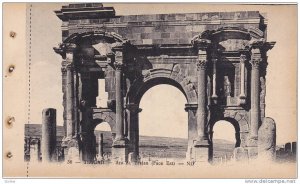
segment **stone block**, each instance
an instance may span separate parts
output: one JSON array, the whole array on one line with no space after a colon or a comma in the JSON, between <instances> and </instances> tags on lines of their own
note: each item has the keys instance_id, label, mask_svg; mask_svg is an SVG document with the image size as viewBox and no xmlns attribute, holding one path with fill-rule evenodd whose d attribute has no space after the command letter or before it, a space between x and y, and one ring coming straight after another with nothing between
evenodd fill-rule
<instances>
[{"instance_id":1,"label":"stone block","mask_svg":"<svg viewBox=\"0 0 300 184\"><path fill-rule=\"evenodd\" d=\"M179 39L179 44L189 44L191 42L187 39Z\"/></svg>"},{"instance_id":2,"label":"stone block","mask_svg":"<svg viewBox=\"0 0 300 184\"><path fill-rule=\"evenodd\" d=\"M193 147L194 152L193 157L196 162L201 163L207 163L209 160L209 147Z\"/></svg>"},{"instance_id":3,"label":"stone block","mask_svg":"<svg viewBox=\"0 0 300 184\"><path fill-rule=\"evenodd\" d=\"M137 17L137 15L130 15L129 17L128 15L128 20L129 22L133 22L138 20Z\"/></svg>"},{"instance_id":4,"label":"stone block","mask_svg":"<svg viewBox=\"0 0 300 184\"><path fill-rule=\"evenodd\" d=\"M248 154L248 158L251 159L256 159L258 155L258 148L256 147L247 147Z\"/></svg>"},{"instance_id":5,"label":"stone block","mask_svg":"<svg viewBox=\"0 0 300 184\"><path fill-rule=\"evenodd\" d=\"M153 44L153 40L151 39L143 39L142 42L144 44L150 44L148 45Z\"/></svg>"},{"instance_id":6,"label":"stone block","mask_svg":"<svg viewBox=\"0 0 300 184\"><path fill-rule=\"evenodd\" d=\"M186 20L197 20L198 19L198 15L193 13L188 13L190 14L186 14Z\"/></svg>"},{"instance_id":7,"label":"stone block","mask_svg":"<svg viewBox=\"0 0 300 184\"><path fill-rule=\"evenodd\" d=\"M153 39L153 44L160 44L164 43L164 40L162 39Z\"/></svg>"},{"instance_id":8,"label":"stone block","mask_svg":"<svg viewBox=\"0 0 300 184\"><path fill-rule=\"evenodd\" d=\"M248 154L247 150L246 150L242 147L238 147L234 149L233 158L234 156L235 161L247 161L248 159Z\"/></svg>"},{"instance_id":9,"label":"stone block","mask_svg":"<svg viewBox=\"0 0 300 184\"><path fill-rule=\"evenodd\" d=\"M119 162L127 163L128 161L129 147L128 140L115 140L112 147L112 159L114 163Z\"/></svg>"},{"instance_id":10,"label":"stone block","mask_svg":"<svg viewBox=\"0 0 300 184\"><path fill-rule=\"evenodd\" d=\"M154 27L150 26L152 27L144 27L144 33L152 33L154 31Z\"/></svg>"},{"instance_id":11,"label":"stone block","mask_svg":"<svg viewBox=\"0 0 300 184\"><path fill-rule=\"evenodd\" d=\"M170 21L175 21L176 19L176 15L174 14L168 14L167 16L167 20Z\"/></svg>"},{"instance_id":12,"label":"stone block","mask_svg":"<svg viewBox=\"0 0 300 184\"><path fill-rule=\"evenodd\" d=\"M170 33L161 33L161 38L170 38Z\"/></svg>"},{"instance_id":13,"label":"stone block","mask_svg":"<svg viewBox=\"0 0 300 184\"><path fill-rule=\"evenodd\" d=\"M285 146L285 152L291 152L292 149L291 144L292 143L286 143Z\"/></svg>"},{"instance_id":14,"label":"stone block","mask_svg":"<svg viewBox=\"0 0 300 184\"><path fill-rule=\"evenodd\" d=\"M74 163L80 163L81 161L78 148L76 147L70 147L69 149L68 147L67 155L65 161L66 161L73 164Z\"/></svg>"},{"instance_id":15,"label":"stone block","mask_svg":"<svg viewBox=\"0 0 300 184\"><path fill-rule=\"evenodd\" d=\"M186 14L176 14L175 17L175 19L179 21L183 21L186 20Z\"/></svg>"},{"instance_id":16,"label":"stone block","mask_svg":"<svg viewBox=\"0 0 300 184\"><path fill-rule=\"evenodd\" d=\"M151 33L141 33L141 39L148 39L152 38L152 37Z\"/></svg>"},{"instance_id":17,"label":"stone block","mask_svg":"<svg viewBox=\"0 0 300 184\"><path fill-rule=\"evenodd\" d=\"M140 40L141 38L141 33L139 32L133 32L133 39L136 40Z\"/></svg>"},{"instance_id":18,"label":"stone block","mask_svg":"<svg viewBox=\"0 0 300 184\"><path fill-rule=\"evenodd\" d=\"M292 144L291 148L292 146L292 153L295 154L297 153L297 143L296 142L292 142L291 146Z\"/></svg>"},{"instance_id":19,"label":"stone block","mask_svg":"<svg viewBox=\"0 0 300 184\"><path fill-rule=\"evenodd\" d=\"M271 160L275 158L276 139L276 126L274 120L270 118L265 118L263 121L263 122L259 129L258 134L258 147L259 157L263 157L264 159Z\"/></svg>"}]
</instances>

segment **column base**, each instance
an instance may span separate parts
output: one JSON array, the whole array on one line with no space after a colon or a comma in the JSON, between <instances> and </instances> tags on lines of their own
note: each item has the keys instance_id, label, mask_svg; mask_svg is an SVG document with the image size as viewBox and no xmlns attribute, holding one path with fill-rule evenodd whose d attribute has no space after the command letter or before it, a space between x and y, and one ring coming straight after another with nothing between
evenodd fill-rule
<instances>
[{"instance_id":1,"label":"column base","mask_svg":"<svg viewBox=\"0 0 300 184\"><path fill-rule=\"evenodd\" d=\"M236 147L234 150L233 155L234 161L239 162L243 162L248 161L248 150L242 147Z\"/></svg>"},{"instance_id":2,"label":"column base","mask_svg":"<svg viewBox=\"0 0 300 184\"><path fill-rule=\"evenodd\" d=\"M246 96L242 95L240 96L239 97L239 105L243 105L246 104Z\"/></svg>"},{"instance_id":3,"label":"column base","mask_svg":"<svg viewBox=\"0 0 300 184\"><path fill-rule=\"evenodd\" d=\"M194 147L209 147L210 145L209 141L207 137L203 137L199 138L193 142Z\"/></svg>"},{"instance_id":4,"label":"column base","mask_svg":"<svg viewBox=\"0 0 300 184\"><path fill-rule=\"evenodd\" d=\"M202 162L208 163L210 160L210 154L209 156L210 148L210 144L208 140L204 137L198 140L194 141L194 146L192 151L193 155L193 160L197 162Z\"/></svg>"},{"instance_id":5,"label":"column base","mask_svg":"<svg viewBox=\"0 0 300 184\"><path fill-rule=\"evenodd\" d=\"M139 157L136 153L132 152L131 151L128 155L128 162L130 162L134 164L138 163L139 161Z\"/></svg>"},{"instance_id":6,"label":"column base","mask_svg":"<svg viewBox=\"0 0 300 184\"><path fill-rule=\"evenodd\" d=\"M257 147L258 145L258 136L250 136L249 140L248 138L247 146L250 147Z\"/></svg>"},{"instance_id":7,"label":"column base","mask_svg":"<svg viewBox=\"0 0 300 184\"><path fill-rule=\"evenodd\" d=\"M248 156L249 160L258 158L258 147L256 146L252 146L254 147L247 147L248 152Z\"/></svg>"},{"instance_id":8,"label":"column base","mask_svg":"<svg viewBox=\"0 0 300 184\"><path fill-rule=\"evenodd\" d=\"M113 142L112 149L112 159L113 163L124 163L124 164L128 162L129 146L128 141L127 139L124 139L120 140L116 140Z\"/></svg>"},{"instance_id":9,"label":"column base","mask_svg":"<svg viewBox=\"0 0 300 184\"><path fill-rule=\"evenodd\" d=\"M217 104L218 102L218 96L216 95L212 95L211 99L212 99L213 104Z\"/></svg>"},{"instance_id":10,"label":"column base","mask_svg":"<svg viewBox=\"0 0 300 184\"><path fill-rule=\"evenodd\" d=\"M186 159L187 161L191 161L194 160L193 155L193 147L192 146L188 146L186 153Z\"/></svg>"},{"instance_id":11,"label":"column base","mask_svg":"<svg viewBox=\"0 0 300 184\"><path fill-rule=\"evenodd\" d=\"M193 150L193 160L198 163L208 163L210 159L209 154L209 147L194 147Z\"/></svg>"},{"instance_id":12,"label":"column base","mask_svg":"<svg viewBox=\"0 0 300 184\"><path fill-rule=\"evenodd\" d=\"M63 140L62 146L66 148L64 149L65 153L65 158L64 160L69 163L81 163L79 147L78 140L75 138L67 138Z\"/></svg>"}]
</instances>

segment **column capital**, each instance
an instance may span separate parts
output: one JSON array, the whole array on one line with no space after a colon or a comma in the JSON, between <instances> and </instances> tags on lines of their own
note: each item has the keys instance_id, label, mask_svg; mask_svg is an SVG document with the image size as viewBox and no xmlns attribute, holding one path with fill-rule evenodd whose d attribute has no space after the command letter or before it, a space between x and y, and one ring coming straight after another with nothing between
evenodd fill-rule
<instances>
[{"instance_id":1,"label":"column capital","mask_svg":"<svg viewBox=\"0 0 300 184\"><path fill-rule=\"evenodd\" d=\"M61 69L62 72L67 72L67 70L73 70L74 68L74 64L72 63L67 63L67 64L62 66Z\"/></svg>"},{"instance_id":2,"label":"column capital","mask_svg":"<svg viewBox=\"0 0 300 184\"><path fill-rule=\"evenodd\" d=\"M201 59L203 60L198 60L197 63L197 67L198 71L201 70L205 70L207 66L207 62L209 62L205 59Z\"/></svg>"},{"instance_id":3,"label":"column capital","mask_svg":"<svg viewBox=\"0 0 300 184\"><path fill-rule=\"evenodd\" d=\"M262 38L260 39L254 39L249 41L249 44L252 49L258 49L262 50L267 51L273 48L276 42L267 42L266 39Z\"/></svg>"},{"instance_id":4,"label":"column capital","mask_svg":"<svg viewBox=\"0 0 300 184\"><path fill-rule=\"evenodd\" d=\"M262 62L262 58L252 58L250 62L253 68L258 69L260 65Z\"/></svg>"},{"instance_id":5,"label":"column capital","mask_svg":"<svg viewBox=\"0 0 300 184\"><path fill-rule=\"evenodd\" d=\"M114 65L116 70L122 70L124 66L123 59L123 52L119 50L118 50L116 51L115 52L115 60L113 64Z\"/></svg>"},{"instance_id":6,"label":"column capital","mask_svg":"<svg viewBox=\"0 0 300 184\"><path fill-rule=\"evenodd\" d=\"M261 50L258 48L253 48L251 51L251 60L250 62L252 66L253 67L257 69L258 67L259 69L260 63L262 63L262 57Z\"/></svg>"},{"instance_id":7,"label":"column capital","mask_svg":"<svg viewBox=\"0 0 300 184\"><path fill-rule=\"evenodd\" d=\"M207 65L208 60L207 59L207 52L203 50L199 50L198 53L197 68L199 70L205 70Z\"/></svg>"},{"instance_id":8,"label":"column capital","mask_svg":"<svg viewBox=\"0 0 300 184\"><path fill-rule=\"evenodd\" d=\"M211 40L207 39L204 39L197 37L193 39L192 42L193 46L197 48L199 50L207 50L207 49L211 44Z\"/></svg>"},{"instance_id":9,"label":"column capital","mask_svg":"<svg viewBox=\"0 0 300 184\"><path fill-rule=\"evenodd\" d=\"M76 50L77 46L76 44L72 43L62 43L57 47L53 47L53 49L55 52L56 53L61 55L64 60L66 57L66 53L72 53Z\"/></svg>"},{"instance_id":10,"label":"column capital","mask_svg":"<svg viewBox=\"0 0 300 184\"><path fill-rule=\"evenodd\" d=\"M246 59L247 61L247 56L245 54L241 54L240 57L240 61L241 63L245 63Z\"/></svg>"},{"instance_id":11,"label":"column capital","mask_svg":"<svg viewBox=\"0 0 300 184\"><path fill-rule=\"evenodd\" d=\"M66 51L69 52L74 52L77 47L77 45L73 43L66 43L68 44L64 44L66 48Z\"/></svg>"},{"instance_id":12,"label":"column capital","mask_svg":"<svg viewBox=\"0 0 300 184\"><path fill-rule=\"evenodd\" d=\"M124 64L120 62L116 61L117 62L114 62L115 69L118 70L122 70L124 66Z\"/></svg>"},{"instance_id":13,"label":"column capital","mask_svg":"<svg viewBox=\"0 0 300 184\"><path fill-rule=\"evenodd\" d=\"M126 109L127 109L131 112L136 114L137 113L141 112L142 111L141 107L140 109L138 104L130 103L131 104L126 104Z\"/></svg>"}]
</instances>

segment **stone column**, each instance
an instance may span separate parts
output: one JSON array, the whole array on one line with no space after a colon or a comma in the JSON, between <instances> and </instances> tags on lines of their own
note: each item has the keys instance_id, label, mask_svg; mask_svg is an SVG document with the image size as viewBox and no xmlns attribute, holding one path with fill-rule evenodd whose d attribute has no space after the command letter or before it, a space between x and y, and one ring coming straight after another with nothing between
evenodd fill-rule
<instances>
[{"instance_id":1,"label":"stone column","mask_svg":"<svg viewBox=\"0 0 300 184\"><path fill-rule=\"evenodd\" d=\"M117 52L116 55L116 62L114 63L116 71L115 69L116 90L116 132L116 140L123 140L124 138L124 113L122 91L122 75L123 61L122 52Z\"/></svg>"},{"instance_id":2,"label":"stone column","mask_svg":"<svg viewBox=\"0 0 300 184\"><path fill-rule=\"evenodd\" d=\"M199 50L198 55L198 61L197 65L198 73L197 71L198 77L198 100L197 119L197 133L198 131L197 141L196 145L208 145L208 139L206 129L205 127L207 123L206 95L206 76L207 58L206 51L202 50Z\"/></svg>"},{"instance_id":3,"label":"stone column","mask_svg":"<svg viewBox=\"0 0 300 184\"><path fill-rule=\"evenodd\" d=\"M250 140L248 144L248 146L257 146L258 133L258 129L260 120L259 111L260 113L259 104L259 96L260 98L259 91L260 84L259 81L259 69L261 61L262 61L260 51L259 49L252 49L251 64L252 64L251 77L251 102L250 121Z\"/></svg>"},{"instance_id":4,"label":"stone column","mask_svg":"<svg viewBox=\"0 0 300 184\"><path fill-rule=\"evenodd\" d=\"M127 112L128 116L129 128L128 127L129 133L128 132L129 138L129 142L130 146L129 148L129 152L132 153L132 157L130 161L132 162L136 162L138 161L139 153L139 117L138 113L142 111L142 109L140 109L138 104L131 103L126 105Z\"/></svg>"},{"instance_id":5,"label":"stone column","mask_svg":"<svg viewBox=\"0 0 300 184\"><path fill-rule=\"evenodd\" d=\"M246 100L245 89L245 66L246 56L243 54L241 54L240 59L240 94L239 98L240 100L240 104L245 104Z\"/></svg>"},{"instance_id":6,"label":"stone column","mask_svg":"<svg viewBox=\"0 0 300 184\"><path fill-rule=\"evenodd\" d=\"M113 160L116 160L126 162L128 161L128 151L127 147L128 141L125 137L124 134L124 105L123 101L122 84L122 79L123 71L122 73L123 65L123 52L120 50L116 50L115 53L115 60L114 64L115 68L116 90L116 136L113 142L113 150L112 157L113 155Z\"/></svg>"},{"instance_id":7,"label":"stone column","mask_svg":"<svg viewBox=\"0 0 300 184\"><path fill-rule=\"evenodd\" d=\"M65 92L65 104L66 122L66 136L65 140L69 140L72 139L74 132L74 126L76 122L74 121L78 118L75 118L75 114L74 112L78 109L76 109L74 101L75 95L74 76L75 71L74 64L74 51L77 45L73 44L69 44L67 47L66 52L65 67L66 73Z\"/></svg>"},{"instance_id":8,"label":"stone column","mask_svg":"<svg viewBox=\"0 0 300 184\"><path fill-rule=\"evenodd\" d=\"M213 82L212 86L213 90L212 99L215 104L217 103L217 99L218 97L216 93L216 87L217 83L216 79L217 71L217 63L218 59L216 55L214 55L212 59L213 65L213 80L212 84Z\"/></svg>"},{"instance_id":9,"label":"stone column","mask_svg":"<svg viewBox=\"0 0 300 184\"><path fill-rule=\"evenodd\" d=\"M65 105L66 111L66 136L69 140L72 138L73 132L73 125L74 115L73 110L74 106L74 79L73 77L74 67L73 63L69 63L66 67L66 85L65 89L66 95L66 107Z\"/></svg>"},{"instance_id":10,"label":"stone column","mask_svg":"<svg viewBox=\"0 0 300 184\"><path fill-rule=\"evenodd\" d=\"M259 129L258 134L258 156L261 160L262 161L266 162L271 161L275 161L276 157L276 126L275 121L271 118L267 118L264 118L263 122Z\"/></svg>"},{"instance_id":11,"label":"stone column","mask_svg":"<svg viewBox=\"0 0 300 184\"><path fill-rule=\"evenodd\" d=\"M194 141L194 145L193 156L196 162L204 164L208 162L209 160L209 154L210 144L207 133L207 126L206 128L207 122L207 84L206 86L207 80L206 70L207 66L207 53L206 51L208 46L208 42L204 40L204 45L202 40L201 42L198 46L198 61L197 65L198 85L198 98L197 119L197 135L198 133L196 140Z\"/></svg>"},{"instance_id":12,"label":"stone column","mask_svg":"<svg viewBox=\"0 0 300 184\"><path fill-rule=\"evenodd\" d=\"M30 150L30 162L39 162L40 160L40 140L36 138L32 138L34 139L30 139L30 144L29 142L30 146L29 144L30 148L29 148Z\"/></svg>"},{"instance_id":13,"label":"stone column","mask_svg":"<svg viewBox=\"0 0 300 184\"><path fill-rule=\"evenodd\" d=\"M103 152L104 154L103 149L103 133L100 133L99 135L99 139L98 142L99 140L98 147L98 154L102 161L103 159Z\"/></svg>"},{"instance_id":14,"label":"stone column","mask_svg":"<svg viewBox=\"0 0 300 184\"><path fill-rule=\"evenodd\" d=\"M197 110L198 104L185 104L185 110L188 114L188 146L186 154L186 159L189 160L193 160L194 158L193 152L194 142L197 138Z\"/></svg>"},{"instance_id":15,"label":"stone column","mask_svg":"<svg viewBox=\"0 0 300 184\"><path fill-rule=\"evenodd\" d=\"M42 160L43 162L47 162L54 161L56 148L56 109L48 108L49 109L44 109L42 113Z\"/></svg>"}]
</instances>

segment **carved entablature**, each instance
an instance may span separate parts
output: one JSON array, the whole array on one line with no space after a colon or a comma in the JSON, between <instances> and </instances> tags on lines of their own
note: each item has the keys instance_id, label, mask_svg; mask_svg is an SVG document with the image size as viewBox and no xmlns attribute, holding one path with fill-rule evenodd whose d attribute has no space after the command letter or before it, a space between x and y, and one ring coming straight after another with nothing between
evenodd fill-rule
<instances>
[{"instance_id":1,"label":"carved entablature","mask_svg":"<svg viewBox=\"0 0 300 184\"><path fill-rule=\"evenodd\" d=\"M233 39L229 39L224 41L219 42L219 46L220 45L222 49L223 47L225 51L234 51L244 49L248 42L248 40Z\"/></svg>"},{"instance_id":2,"label":"carved entablature","mask_svg":"<svg viewBox=\"0 0 300 184\"><path fill-rule=\"evenodd\" d=\"M67 53L72 53L76 50L77 46L76 44L72 43L60 43L58 47L54 47L53 49L57 54L61 55L63 59L66 59L67 57Z\"/></svg>"},{"instance_id":3,"label":"carved entablature","mask_svg":"<svg viewBox=\"0 0 300 184\"><path fill-rule=\"evenodd\" d=\"M266 51L270 49L274 46L275 42L266 42L264 38L264 32L256 28L251 27L247 29L236 27L223 27L215 30L207 30L196 36L192 40L192 45L197 49L198 55L198 61L197 63L198 69L203 69L207 70L207 73L211 80L207 81L212 85L209 85L213 93L212 98L215 102L214 104L227 106L228 107L233 107L240 106L245 107L248 105L247 96L250 92L249 85L249 77L251 72L250 68L255 67L261 69L261 76L265 76L266 66L267 66Z\"/></svg>"},{"instance_id":4,"label":"carved entablature","mask_svg":"<svg viewBox=\"0 0 300 184\"><path fill-rule=\"evenodd\" d=\"M194 37L191 42L193 46L200 50L207 50L211 45L211 41L210 39L202 38L198 35L199 36Z\"/></svg>"},{"instance_id":5,"label":"carved entablature","mask_svg":"<svg viewBox=\"0 0 300 184\"><path fill-rule=\"evenodd\" d=\"M275 43L276 42L266 42L266 40L262 38L263 39L251 40L250 40L248 44L249 46L249 50L251 55L251 59L250 63L251 63L253 68L254 67L260 68L261 72L262 75L264 76L265 75L267 64L268 66L266 52L274 47Z\"/></svg>"},{"instance_id":6,"label":"carved entablature","mask_svg":"<svg viewBox=\"0 0 300 184\"><path fill-rule=\"evenodd\" d=\"M210 43L212 48L217 49L220 51L227 52L231 52L243 50L249 50L252 46L253 43L256 43L257 47L264 38L264 33L260 30L256 28L251 27L248 29L246 29L238 27L222 27L216 30L207 30L196 36L192 39L192 44L197 46L199 45L206 46L208 45L206 40L209 40L209 44ZM269 48L267 49L269 49L273 46L271 46L273 42L269 42ZM207 44L203 44L203 43L203 42ZM266 46L265 44L264 47Z\"/></svg>"},{"instance_id":7,"label":"carved entablature","mask_svg":"<svg viewBox=\"0 0 300 184\"><path fill-rule=\"evenodd\" d=\"M97 63L99 67L105 67L105 63L110 65L114 61L114 57L115 53L114 48L126 47L130 44L128 40L117 34L113 32L107 32L96 30L98 31L93 31L81 33L75 33L70 36L64 40L63 44L60 44L58 48L53 48L55 52L61 55L64 59L67 58L68 51L73 45L77 45L76 50L77 51L73 50L74 57L78 60L79 65L84 65L92 67L97 67Z\"/></svg>"}]
</instances>

